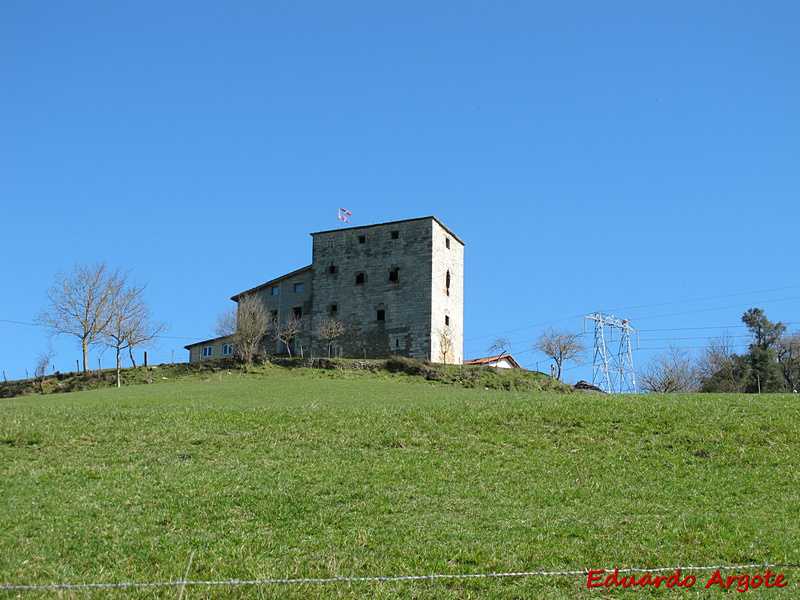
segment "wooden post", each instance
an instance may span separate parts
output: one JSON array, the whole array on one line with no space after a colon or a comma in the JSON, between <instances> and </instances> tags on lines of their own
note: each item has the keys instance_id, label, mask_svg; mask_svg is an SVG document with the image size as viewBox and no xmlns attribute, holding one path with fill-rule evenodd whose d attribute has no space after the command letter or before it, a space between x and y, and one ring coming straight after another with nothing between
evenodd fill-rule
<instances>
[{"instance_id":1,"label":"wooden post","mask_svg":"<svg viewBox=\"0 0 800 600\"><path fill-rule=\"evenodd\" d=\"M147 367L148 365L148 354L146 350L144 353L144 366Z\"/></svg>"},{"instance_id":2,"label":"wooden post","mask_svg":"<svg viewBox=\"0 0 800 600\"><path fill-rule=\"evenodd\" d=\"M172 364L174 364L174 348L172 351Z\"/></svg>"},{"instance_id":3,"label":"wooden post","mask_svg":"<svg viewBox=\"0 0 800 600\"><path fill-rule=\"evenodd\" d=\"M79 359L76 359L76 372L80 372L80 366Z\"/></svg>"}]
</instances>

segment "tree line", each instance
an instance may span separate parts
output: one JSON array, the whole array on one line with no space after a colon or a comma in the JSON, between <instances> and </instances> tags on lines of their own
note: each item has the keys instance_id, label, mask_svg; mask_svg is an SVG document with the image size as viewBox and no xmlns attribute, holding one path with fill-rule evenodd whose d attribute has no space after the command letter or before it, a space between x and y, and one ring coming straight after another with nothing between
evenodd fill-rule
<instances>
[{"instance_id":1,"label":"tree line","mask_svg":"<svg viewBox=\"0 0 800 600\"><path fill-rule=\"evenodd\" d=\"M113 349L116 357L116 385L121 386L120 378L122 355L127 352L132 364L136 366L133 352L135 348L151 346L167 327L165 323L154 321L149 306L144 296L148 284L132 280L130 271L123 271L119 268L113 269L103 261L88 265L75 265L71 271L60 270L56 275L54 284L46 291L48 306L37 315L36 322L46 328L51 336L66 335L75 337L81 346L84 373L88 372L88 349L98 346ZM54 354L49 350L40 355L35 373L43 393L44 372Z\"/></svg>"},{"instance_id":2,"label":"tree line","mask_svg":"<svg viewBox=\"0 0 800 600\"><path fill-rule=\"evenodd\" d=\"M743 314L742 321L748 330L751 342L746 353L737 355L732 337L727 333L711 339L695 358L689 350L672 345L666 350L653 356L635 370L638 387L641 391L657 393L687 392L768 393L793 392L800 388L800 332L789 333L782 322L772 323L761 308L751 308ZM584 363L587 350L578 333L556 330L551 327L542 333L532 345L532 350L547 356L554 361L553 376L561 380L563 362ZM510 351L511 344L506 338L498 337L488 350L505 353Z\"/></svg>"},{"instance_id":3,"label":"tree line","mask_svg":"<svg viewBox=\"0 0 800 600\"><path fill-rule=\"evenodd\" d=\"M215 334L230 341L233 346L236 358L245 363L250 363L266 354L264 350L264 345L267 340L280 341L291 358L291 343L303 327L302 317L292 312L278 320L276 314L270 312L255 293L239 297L236 307L231 307L221 313L212 329ZM315 333L326 341L328 357L331 356L334 341L346 333L346 327L340 320L328 316L318 324Z\"/></svg>"},{"instance_id":4,"label":"tree line","mask_svg":"<svg viewBox=\"0 0 800 600\"><path fill-rule=\"evenodd\" d=\"M775 393L797 391L800 386L800 332L789 333L782 322L772 323L761 308L751 308L740 318L748 330L751 340L746 353L736 354L731 336L726 333L710 340L696 358L687 350L672 345L665 351L654 356L637 371L637 381L642 391L666 393L672 392Z\"/></svg>"}]
</instances>

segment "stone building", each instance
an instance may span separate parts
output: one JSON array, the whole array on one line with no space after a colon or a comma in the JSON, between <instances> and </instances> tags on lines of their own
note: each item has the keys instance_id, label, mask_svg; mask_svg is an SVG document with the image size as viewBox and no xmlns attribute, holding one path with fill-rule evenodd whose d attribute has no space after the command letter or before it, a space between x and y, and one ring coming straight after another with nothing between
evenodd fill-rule
<instances>
[{"instance_id":1,"label":"stone building","mask_svg":"<svg viewBox=\"0 0 800 600\"><path fill-rule=\"evenodd\" d=\"M335 355L353 358L382 358L394 355L458 364L463 361L463 283L464 243L434 216L415 219L312 233L312 264L233 296L234 302L249 294L257 294L276 320L280 320L292 313L302 318L303 327L292 342L292 353L307 356L327 356L326 340L314 333L321 321L330 316L339 320L346 326L346 333L334 342ZM192 362L206 358L219 358L232 350L222 338L187 345ZM267 351L279 353L287 349L278 342L267 341Z\"/></svg>"}]
</instances>

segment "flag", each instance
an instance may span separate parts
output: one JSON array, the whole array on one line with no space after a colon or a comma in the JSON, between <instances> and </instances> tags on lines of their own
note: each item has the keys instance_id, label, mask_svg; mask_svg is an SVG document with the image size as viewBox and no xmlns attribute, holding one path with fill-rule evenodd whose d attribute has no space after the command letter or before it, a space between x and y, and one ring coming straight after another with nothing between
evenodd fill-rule
<instances>
[{"instance_id":1,"label":"flag","mask_svg":"<svg viewBox=\"0 0 800 600\"><path fill-rule=\"evenodd\" d=\"M343 221L349 224L349 220L341 213L344 213L349 216L353 216L351 212L345 209L341 208L339 208L338 218Z\"/></svg>"}]
</instances>

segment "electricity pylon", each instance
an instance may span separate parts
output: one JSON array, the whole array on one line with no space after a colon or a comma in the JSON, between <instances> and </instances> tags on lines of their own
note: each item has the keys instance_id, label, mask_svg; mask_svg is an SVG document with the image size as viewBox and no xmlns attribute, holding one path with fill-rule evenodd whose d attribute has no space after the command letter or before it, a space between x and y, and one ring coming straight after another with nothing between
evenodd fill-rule
<instances>
[{"instance_id":1,"label":"electricity pylon","mask_svg":"<svg viewBox=\"0 0 800 600\"><path fill-rule=\"evenodd\" d=\"M636 393L636 386L630 337L631 332L636 334L638 348L638 335L635 329L631 327L627 319L619 319L611 315L597 312L585 316L585 319L595 320L593 373L593 383L608 393ZM613 336L615 328L620 331L620 344L616 354L612 354L609 349L609 343L613 343ZM610 329L607 340L606 328Z\"/></svg>"}]
</instances>

